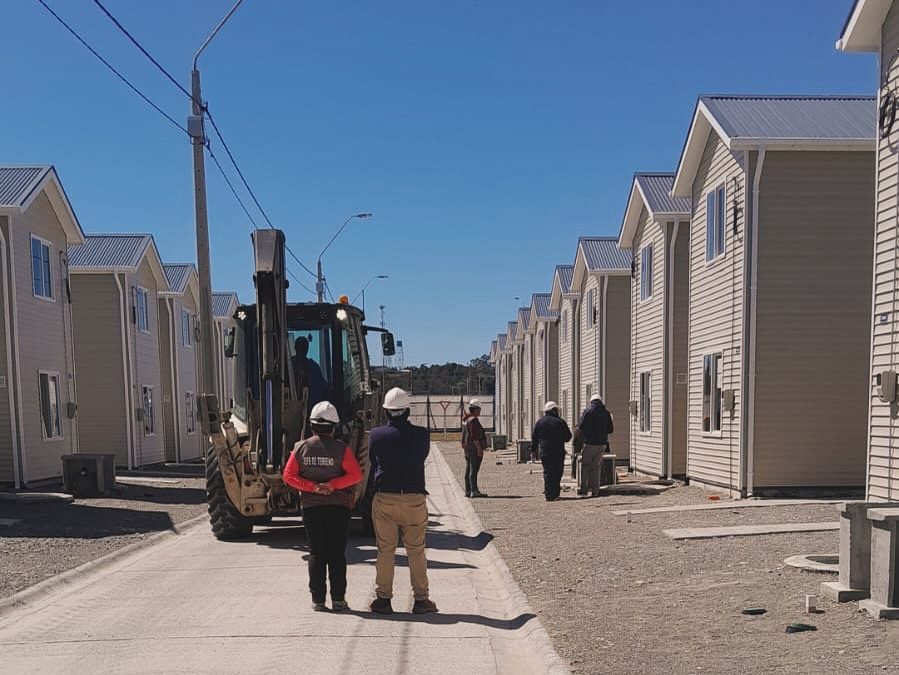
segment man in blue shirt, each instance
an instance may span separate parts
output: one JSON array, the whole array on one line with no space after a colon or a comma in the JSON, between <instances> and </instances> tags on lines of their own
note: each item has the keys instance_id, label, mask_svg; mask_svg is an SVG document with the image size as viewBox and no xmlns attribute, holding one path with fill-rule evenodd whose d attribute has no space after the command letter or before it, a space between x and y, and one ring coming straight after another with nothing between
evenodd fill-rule
<instances>
[{"instance_id":1,"label":"man in blue shirt","mask_svg":"<svg viewBox=\"0 0 899 675\"><path fill-rule=\"evenodd\" d=\"M376 583L376 598L371 605L371 611L391 615L395 558L400 530L407 554L414 600L413 613L420 614L438 611L436 604L429 599L425 539L428 516L426 497L424 464L430 449L429 431L409 422L410 408L409 395L399 387L387 392L383 406L388 416L388 423L371 431L369 439L369 458L374 476L374 496L372 506L372 516L377 542Z\"/></svg>"},{"instance_id":2,"label":"man in blue shirt","mask_svg":"<svg viewBox=\"0 0 899 675\"><path fill-rule=\"evenodd\" d=\"M532 432L532 448L538 448L544 474L544 493L546 501L556 501L560 499L561 488L560 484L564 468L565 444L573 437L565 420L560 417L557 404L551 400L544 407L544 416L536 422Z\"/></svg>"}]
</instances>

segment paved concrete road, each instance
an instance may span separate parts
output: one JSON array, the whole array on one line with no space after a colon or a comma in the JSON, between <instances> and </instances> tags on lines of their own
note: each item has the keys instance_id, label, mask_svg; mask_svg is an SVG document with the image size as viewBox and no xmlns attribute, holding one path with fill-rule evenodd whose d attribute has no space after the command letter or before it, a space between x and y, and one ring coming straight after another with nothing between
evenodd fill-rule
<instances>
[{"instance_id":1,"label":"paved concrete road","mask_svg":"<svg viewBox=\"0 0 899 675\"><path fill-rule=\"evenodd\" d=\"M421 617L409 613L412 601L404 555L398 558L393 617L380 617L366 612L373 591L375 550L372 541L357 537L351 539L348 601L353 609L350 614L312 613L306 588L305 537L294 521L277 521L244 543L215 542L204 524L103 568L3 617L0 621L0 661L4 673L271 673L275 672L332 673L523 673L565 672L540 623L530 611L488 536L480 533L479 523L435 445L428 466L431 524L428 537L431 594L442 612Z\"/></svg>"}]
</instances>

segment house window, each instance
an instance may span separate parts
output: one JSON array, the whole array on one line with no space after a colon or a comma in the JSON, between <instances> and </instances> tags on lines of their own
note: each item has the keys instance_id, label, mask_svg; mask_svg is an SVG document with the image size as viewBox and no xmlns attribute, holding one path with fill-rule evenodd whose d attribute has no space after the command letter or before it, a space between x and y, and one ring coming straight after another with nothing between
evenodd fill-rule
<instances>
[{"instance_id":1,"label":"house window","mask_svg":"<svg viewBox=\"0 0 899 675\"><path fill-rule=\"evenodd\" d=\"M149 332L149 303L147 290L142 288L138 287L135 293L136 321L138 329L142 332Z\"/></svg>"},{"instance_id":2,"label":"house window","mask_svg":"<svg viewBox=\"0 0 899 675\"><path fill-rule=\"evenodd\" d=\"M706 261L712 261L725 252L725 216L726 198L725 187L722 185L707 194L706 229Z\"/></svg>"},{"instance_id":3,"label":"house window","mask_svg":"<svg viewBox=\"0 0 899 675\"><path fill-rule=\"evenodd\" d=\"M31 241L32 276L33 280L33 296L48 299L53 299L51 273L50 257L51 245L47 242L32 235Z\"/></svg>"},{"instance_id":4,"label":"house window","mask_svg":"<svg viewBox=\"0 0 899 675\"><path fill-rule=\"evenodd\" d=\"M703 418L702 423L704 432L721 432L721 410L722 392L721 353L703 356L703 395L702 410Z\"/></svg>"},{"instance_id":5,"label":"house window","mask_svg":"<svg viewBox=\"0 0 899 675\"><path fill-rule=\"evenodd\" d=\"M582 308L583 314L583 324L585 329L589 328L593 323L594 290L595 289L589 289L586 294L584 303Z\"/></svg>"},{"instance_id":6,"label":"house window","mask_svg":"<svg viewBox=\"0 0 899 675\"><path fill-rule=\"evenodd\" d=\"M567 415L568 405L568 391L564 390L562 393L561 418L565 419Z\"/></svg>"},{"instance_id":7,"label":"house window","mask_svg":"<svg viewBox=\"0 0 899 675\"><path fill-rule=\"evenodd\" d=\"M650 244L643 248L641 252L640 277L640 300L646 300L651 298L653 290L653 246Z\"/></svg>"},{"instance_id":8,"label":"house window","mask_svg":"<svg viewBox=\"0 0 899 675\"><path fill-rule=\"evenodd\" d=\"M652 376L651 372L640 373L639 421L641 432L651 432L651 396Z\"/></svg>"},{"instance_id":9,"label":"house window","mask_svg":"<svg viewBox=\"0 0 899 675\"><path fill-rule=\"evenodd\" d=\"M194 407L194 397L192 393L189 392L185 393L186 429L188 434L193 434L195 431L195 423L196 417Z\"/></svg>"},{"instance_id":10,"label":"house window","mask_svg":"<svg viewBox=\"0 0 899 675\"><path fill-rule=\"evenodd\" d=\"M42 437L47 440L62 438L61 413L59 389L59 373L39 372L39 392L42 428Z\"/></svg>"},{"instance_id":11,"label":"house window","mask_svg":"<svg viewBox=\"0 0 899 675\"><path fill-rule=\"evenodd\" d=\"M145 385L142 388L142 403L143 419L144 435L149 436L155 434L155 415L153 393L153 387Z\"/></svg>"},{"instance_id":12,"label":"house window","mask_svg":"<svg viewBox=\"0 0 899 675\"><path fill-rule=\"evenodd\" d=\"M191 313L182 309L181 316L181 336L182 346L190 347L192 342L192 332L191 328L193 322Z\"/></svg>"},{"instance_id":13,"label":"house window","mask_svg":"<svg viewBox=\"0 0 899 675\"><path fill-rule=\"evenodd\" d=\"M567 310L562 312L561 323L561 329L563 342L566 343L568 342L568 315Z\"/></svg>"}]
</instances>

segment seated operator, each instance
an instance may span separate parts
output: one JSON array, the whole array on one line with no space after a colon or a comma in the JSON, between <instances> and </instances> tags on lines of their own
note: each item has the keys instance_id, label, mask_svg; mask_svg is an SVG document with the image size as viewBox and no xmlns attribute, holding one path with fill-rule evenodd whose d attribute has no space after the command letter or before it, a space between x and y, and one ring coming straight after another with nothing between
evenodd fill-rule
<instances>
[{"instance_id":1,"label":"seated operator","mask_svg":"<svg viewBox=\"0 0 899 675\"><path fill-rule=\"evenodd\" d=\"M308 386L308 396L307 409L311 410L316 404L327 399L328 385L317 362L308 357L309 342L307 338L301 336L295 339L295 354L292 358L294 372L299 387Z\"/></svg>"}]
</instances>

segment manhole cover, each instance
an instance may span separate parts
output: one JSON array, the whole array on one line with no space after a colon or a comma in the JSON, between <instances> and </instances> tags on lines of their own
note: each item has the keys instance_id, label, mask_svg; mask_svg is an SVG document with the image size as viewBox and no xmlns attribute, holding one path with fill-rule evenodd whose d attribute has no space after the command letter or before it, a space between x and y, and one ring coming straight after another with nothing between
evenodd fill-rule
<instances>
[{"instance_id":1,"label":"manhole cover","mask_svg":"<svg viewBox=\"0 0 899 675\"><path fill-rule=\"evenodd\" d=\"M792 556L784 560L785 564L796 568L815 572L830 573L839 574L839 554L807 554Z\"/></svg>"}]
</instances>

